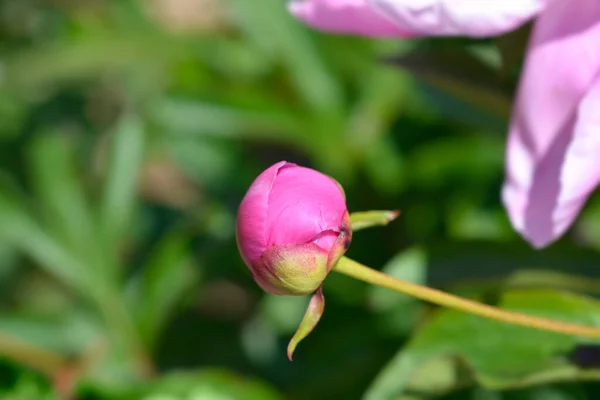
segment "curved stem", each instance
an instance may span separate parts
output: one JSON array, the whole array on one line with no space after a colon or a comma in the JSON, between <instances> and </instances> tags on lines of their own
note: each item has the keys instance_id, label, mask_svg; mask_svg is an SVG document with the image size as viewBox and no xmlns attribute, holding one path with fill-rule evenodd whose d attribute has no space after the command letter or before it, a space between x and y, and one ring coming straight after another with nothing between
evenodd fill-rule
<instances>
[{"instance_id":1,"label":"curved stem","mask_svg":"<svg viewBox=\"0 0 600 400\"><path fill-rule=\"evenodd\" d=\"M29 343L18 338L0 332L0 355L8 358L18 363L26 366L34 370L51 378L62 369L68 365L68 359L60 354Z\"/></svg>"},{"instance_id":2,"label":"curved stem","mask_svg":"<svg viewBox=\"0 0 600 400\"><path fill-rule=\"evenodd\" d=\"M594 327L567 323L544 318L541 318L504 310L430 288L397 279L363 265L343 256L332 269L336 271L371 284L387 288L435 304L505 323L581 337L600 338L600 329Z\"/></svg>"}]
</instances>

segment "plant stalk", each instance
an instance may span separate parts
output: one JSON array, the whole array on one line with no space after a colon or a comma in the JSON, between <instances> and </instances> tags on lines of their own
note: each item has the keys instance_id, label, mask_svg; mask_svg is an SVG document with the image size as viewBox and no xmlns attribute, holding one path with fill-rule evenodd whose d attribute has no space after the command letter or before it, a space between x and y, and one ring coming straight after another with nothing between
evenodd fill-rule
<instances>
[{"instance_id":1,"label":"plant stalk","mask_svg":"<svg viewBox=\"0 0 600 400\"><path fill-rule=\"evenodd\" d=\"M567 323L545 318L536 317L524 314L504 310L434 289L400 280L365 266L346 257L342 257L332 269L338 272L368 283L398 292L438 305L465 312L485 318L510 324L575 336L600 339L600 329L594 327Z\"/></svg>"},{"instance_id":2,"label":"plant stalk","mask_svg":"<svg viewBox=\"0 0 600 400\"><path fill-rule=\"evenodd\" d=\"M60 354L32 344L15 337L0 332L0 354L5 357L30 368L50 378L68 365L68 358Z\"/></svg>"}]
</instances>

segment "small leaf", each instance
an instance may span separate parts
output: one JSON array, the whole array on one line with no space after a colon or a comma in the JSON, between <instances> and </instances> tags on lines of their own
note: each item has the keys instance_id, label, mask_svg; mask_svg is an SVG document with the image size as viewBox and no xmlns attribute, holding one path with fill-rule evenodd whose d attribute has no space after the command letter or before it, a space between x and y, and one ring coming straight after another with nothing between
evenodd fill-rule
<instances>
[{"instance_id":1,"label":"small leaf","mask_svg":"<svg viewBox=\"0 0 600 400\"><path fill-rule=\"evenodd\" d=\"M290 341L287 352L289 360L292 361L293 354L299 342L309 335L318 323L324 311L325 301L322 291L322 285L311 298L307 309L298 329Z\"/></svg>"},{"instance_id":2,"label":"small leaf","mask_svg":"<svg viewBox=\"0 0 600 400\"><path fill-rule=\"evenodd\" d=\"M353 232L363 229L376 226L384 226L386 225L395 219L400 215L400 210L394 210L392 211L377 211L355 212L350 214L351 226Z\"/></svg>"}]
</instances>

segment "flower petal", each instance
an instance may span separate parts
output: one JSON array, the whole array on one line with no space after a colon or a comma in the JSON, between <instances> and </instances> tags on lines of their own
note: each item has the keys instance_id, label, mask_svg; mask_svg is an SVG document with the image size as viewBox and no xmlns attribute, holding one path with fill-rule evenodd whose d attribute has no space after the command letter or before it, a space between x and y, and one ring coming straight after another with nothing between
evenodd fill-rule
<instances>
[{"instance_id":1,"label":"flower petal","mask_svg":"<svg viewBox=\"0 0 600 400\"><path fill-rule=\"evenodd\" d=\"M410 36L409 33L396 26L396 25L385 17L381 15L369 5L367 0L296 0L290 3L289 8L291 14L314 28L326 31L354 34L366 36L388 36L397 37Z\"/></svg>"},{"instance_id":2,"label":"flower petal","mask_svg":"<svg viewBox=\"0 0 600 400\"><path fill-rule=\"evenodd\" d=\"M266 236L267 212L268 199L273 184L280 169L287 165L296 165L282 161L268 168L259 175L251 185L247 193L241 203L239 208L236 226L236 239L240 253L245 262L248 266L262 254L267 248Z\"/></svg>"},{"instance_id":3,"label":"flower petal","mask_svg":"<svg viewBox=\"0 0 600 400\"><path fill-rule=\"evenodd\" d=\"M533 17L541 11L547 0L367 0L371 5L396 24L402 31L411 32L416 35L444 36L463 35L477 37L495 36L514 29Z\"/></svg>"},{"instance_id":4,"label":"flower petal","mask_svg":"<svg viewBox=\"0 0 600 400\"><path fill-rule=\"evenodd\" d=\"M295 166L281 168L271 190L268 202L268 211L266 229L267 246L283 244L301 244L313 241L328 252L339 235L342 221L346 208L344 196L337 183L331 178L317 171L307 168Z\"/></svg>"},{"instance_id":5,"label":"flower petal","mask_svg":"<svg viewBox=\"0 0 600 400\"><path fill-rule=\"evenodd\" d=\"M507 178L503 191L503 200L513 224L535 247L542 247L559 237L570 225L584 203L588 194L598 182L600 167L600 124L595 114L599 105L599 93L600 53L597 48L600 41L600 3L596 0L579 0L569 2L553 1L539 19L535 28L521 81L510 131L507 153Z\"/></svg>"}]
</instances>

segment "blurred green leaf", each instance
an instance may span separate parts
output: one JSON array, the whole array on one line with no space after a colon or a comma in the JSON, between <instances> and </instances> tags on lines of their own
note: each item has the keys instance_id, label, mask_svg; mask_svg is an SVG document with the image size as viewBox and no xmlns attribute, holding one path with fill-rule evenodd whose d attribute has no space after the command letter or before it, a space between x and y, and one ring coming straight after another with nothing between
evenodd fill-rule
<instances>
[{"instance_id":1,"label":"blurred green leaf","mask_svg":"<svg viewBox=\"0 0 600 400\"><path fill-rule=\"evenodd\" d=\"M142 68L146 65L154 63L163 63L184 52L189 46L156 33L142 32L136 33L113 30L111 31L86 32L79 37L61 42L48 43L44 46L16 53L6 58L6 66L4 82L12 89L20 90L37 88L60 82L72 81L112 71L124 70L128 68Z\"/></svg>"},{"instance_id":2,"label":"blurred green leaf","mask_svg":"<svg viewBox=\"0 0 600 400\"><path fill-rule=\"evenodd\" d=\"M433 286L440 287L451 287L458 284L476 281L496 281L500 286L513 274L520 270L552 271L568 275L600 279L596 252L568 243L558 243L541 251L532 250L528 244L520 241L499 243L494 241L468 240L440 240L426 247L430 258L428 269L428 283ZM403 216L407 218L408 212L403 211ZM569 287L569 290L581 290L577 289Z\"/></svg>"},{"instance_id":3,"label":"blurred green leaf","mask_svg":"<svg viewBox=\"0 0 600 400\"><path fill-rule=\"evenodd\" d=\"M132 220L138 187L137 182L138 174L142 163L144 148L144 133L142 123L137 116L126 115L119 122L118 126L112 134L108 159L107 170L100 208L99 223L103 238L108 246L106 250L113 254L117 254L117 246L129 229L129 225Z\"/></svg>"},{"instance_id":4,"label":"blurred green leaf","mask_svg":"<svg viewBox=\"0 0 600 400\"><path fill-rule=\"evenodd\" d=\"M407 69L433 87L450 95L471 108L471 112L478 111L486 115L488 119L493 118L500 124L504 123L510 115L511 107L511 100L510 95L500 80L497 72L479 58L464 49L456 48L450 49L426 48L418 48L413 51L390 60L395 64ZM458 111L455 106L451 111ZM486 118L482 116L480 120Z\"/></svg>"},{"instance_id":5,"label":"blurred green leaf","mask_svg":"<svg viewBox=\"0 0 600 400\"><path fill-rule=\"evenodd\" d=\"M599 293L598 251L598 215L593 198L570 235L545 250L533 250L513 231L498 195L503 175L506 124L530 25L495 39L441 38L377 39L320 32L290 16L286 0L21 1L0 2L0 47L4 95L0 93L0 167L13 185L0 185L0 331L43 348L76 354L97 336L102 344L74 398L112 400L166 400L270 398L253 383L228 370L263 377L291 399L358 399L394 351L418 328L387 388L408 387L393 400L592 400L600 397L600 383L549 384L545 381L598 377L596 347L576 348L574 356L591 368L579 370L568 357L576 343L494 325L449 311L434 311L424 304L337 274L326 278L327 313L298 360L290 365L282 348L303 315L306 299L263 296L242 266L235 244L235 213L246 188L260 170L283 158L325 172L344 184L351 209L402 208L403 217L391 226L356 238L351 255L407 280L494 302L502 291L551 289L590 294ZM51 385L14 360L0 363L0 398L43 400ZM525 312L554 307L560 318L584 319L581 312L596 317L595 306L569 305L536 294L530 304L515 300ZM221 366L223 371L169 373L188 365ZM136 199L137 175L147 153L151 157L142 177L144 198ZM389 54L395 55L402 67L380 61ZM7 340L1 353L6 357L15 347ZM207 293L196 308L195 291ZM494 388L532 384L536 386L500 390ZM157 166L164 173L156 183Z\"/></svg>"},{"instance_id":6,"label":"blurred green leaf","mask_svg":"<svg viewBox=\"0 0 600 400\"><path fill-rule=\"evenodd\" d=\"M17 137L21 132L21 127L24 122L28 109L25 102L17 96L4 90L0 95L0 118L4 121L0 130L0 139L3 140L10 138Z\"/></svg>"},{"instance_id":7,"label":"blurred green leaf","mask_svg":"<svg viewBox=\"0 0 600 400\"><path fill-rule=\"evenodd\" d=\"M414 150L407 161L411 168L410 174L406 174L406 179L410 178L414 185L429 189L442 187L451 183L461 184L466 181L489 181L501 173L504 161L504 138L488 136L478 133L473 134L441 138L435 141Z\"/></svg>"},{"instance_id":8,"label":"blurred green leaf","mask_svg":"<svg viewBox=\"0 0 600 400\"><path fill-rule=\"evenodd\" d=\"M501 241L510 239L514 233L507 220L505 213L499 210L485 210L478 206L477 199L469 198L459 194L447 200L448 214L447 212L449 236L455 239L472 240L490 240Z\"/></svg>"},{"instance_id":9,"label":"blurred green leaf","mask_svg":"<svg viewBox=\"0 0 600 400\"><path fill-rule=\"evenodd\" d=\"M376 379L366 395L367 399L392 399L406 390L410 378L418 366L427 361L443 356L454 356L464 360L480 383L489 388L505 388L525 386L548 382L583 379L600 379L600 370L579 368L571 361L569 353L579 344L592 342L588 340L505 324L480 318L472 315L451 310L442 310L427 324L420 329L407 346L398 353ZM501 304L502 308L572 323L600 326L600 305L596 300L569 294L546 290L534 291L512 291L504 294Z\"/></svg>"},{"instance_id":10,"label":"blurred green leaf","mask_svg":"<svg viewBox=\"0 0 600 400\"><path fill-rule=\"evenodd\" d=\"M192 400L227 400L231 399L242 400L273 400L284 399L277 392L265 384L256 380L241 377L227 371L208 370L200 372L183 372L166 375L156 382L139 398L145 400L163 399Z\"/></svg>"},{"instance_id":11,"label":"blurred green leaf","mask_svg":"<svg viewBox=\"0 0 600 400\"><path fill-rule=\"evenodd\" d=\"M262 315L258 315L246 323L242 331L242 345L248 358L254 363L258 365L267 365L277 358L279 349L277 332L269 322ZM297 320L296 325L303 319L301 315ZM290 320L288 317L286 320ZM292 328L292 332L295 330Z\"/></svg>"},{"instance_id":12,"label":"blurred green leaf","mask_svg":"<svg viewBox=\"0 0 600 400\"><path fill-rule=\"evenodd\" d=\"M564 273L546 269L527 269L523 268L503 278L497 277L490 279L476 279L464 280L459 283L452 286L453 292L468 296L477 296L486 293L491 293L503 290L526 289L545 289L566 290L577 293L584 294L596 294L600 292L600 280L592 278L588 276L581 276L574 273Z\"/></svg>"},{"instance_id":13,"label":"blurred green leaf","mask_svg":"<svg viewBox=\"0 0 600 400\"><path fill-rule=\"evenodd\" d=\"M77 290L84 290L89 287L90 279L89 272L58 243L43 230L41 226L31 217L32 212L23 206L22 201L4 189L0 187L0 238L23 252L36 261L41 266L47 269L49 273Z\"/></svg>"},{"instance_id":14,"label":"blurred green leaf","mask_svg":"<svg viewBox=\"0 0 600 400\"><path fill-rule=\"evenodd\" d=\"M256 139L263 138L273 139L283 142L298 142L297 131L299 126L298 119L292 114L279 110L275 112L265 112L241 109L195 101L176 99L169 99L157 104L154 114L159 123L174 133L221 136L231 138L247 137Z\"/></svg>"},{"instance_id":15,"label":"blurred green leaf","mask_svg":"<svg viewBox=\"0 0 600 400\"><path fill-rule=\"evenodd\" d=\"M226 38L217 38L214 40L206 41L200 49L203 61L215 69L229 78L238 80L242 82L248 82L263 77L273 69L273 65L265 60L265 54L257 46L252 44L247 41L233 40Z\"/></svg>"},{"instance_id":16,"label":"blurred green leaf","mask_svg":"<svg viewBox=\"0 0 600 400\"><path fill-rule=\"evenodd\" d=\"M272 327L282 334L289 334L295 332L306 311L307 305L309 300L307 296L264 296L261 301L261 313Z\"/></svg>"},{"instance_id":17,"label":"blurred green leaf","mask_svg":"<svg viewBox=\"0 0 600 400\"><path fill-rule=\"evenodd\" d=\"M397 194L406 185L406 166L403 159L399 154L389 136L384 136L368 147L364 148L364 163L366 171L374 187L383 194Z\"/></svg>"},{"instance_id":18,"label":"blurred green leaf","mask_svg":"<svg viewBox=\"0 0 600 400\"><path fill-rule=\"evenodd\" d=\"M414 393L422 393L425 398L432 393L445 393L463 385L464 385L460 371L457 370L455 360L451 357L440 357L426 361L421 365L411 374L409 382L410 391Z\"/></svg>"},{"instance_id":19,"label":"blurred green leaf","mask_svg":"<svg viewBox=\"0 0 600 400\"><path fill-rule=\"evenodd\" d=\"M0 282L7 281L10 275L15 272L18 266L18 253L15 248L14 248L4 241L0 241Z\"/></svg>"},{"instance_id":20,"label":"blurred green leaf","mask_svg":"<svg viewBox=\"0 0 600 400\"><path fill-rule=\"evenodd\" d=\"M417 284L425 284L426 280L427 262L427 256L423 249L419 248L411 248L399 253L395 256L382 268L382 272L401 280ZM412 297L394 292L384 288L376 286L369 286L368 291L368 300L371 307L378 312L388 311L396 307L400 304L406 306L417 301Z\"/></svg>"},{"instance_id":21,"label":"blurred green leaf","mask_svg":"<svg viewBox=\"0 0 600 400\"><path fill-rule=\"evenodd\" d=\"M180 167L185 171L187 175L193 178L204 186L217 187L221 187L227 184L228 180L234 173L234 155L230 142L226 140L221 140L217 141L210 138L199 136L182 136L180 137L172 137L165 141L165 147L168 147L170 153Z\"/></svg>"},{"instance_id":22,"label":"blurred green leaf","mask_svg":"<svg viewBox=\"0 0 600 400\"><path fill-rule=\"evenodd\" d=\"M340 113L342 106L342 94L340 86L335 77L328 69L322 58L323 55L318 52L314 38L308 30L290 16L286 9L286 2L278 0L257 0L250 2L243 0L233 0L232 4L236 19L246 34L258 45L262 47L271 56L281 60L287 68L296 90L300 93L308 106L321 113Z\"/></svg>"},{"instance_id":23,"label":"blurred green leaf","mask_svg":"<svg viewBox=\"0 0 600 400\"><path fill-rule=\"evenodd\" d=\"M69 142L66 137L54 132L49 132L39 136L33 144L30 155L32 179L37 197L40 202L41 213L45 218L46 222L45 226L52 232L53 236L59 238L62 244L72 252L80 259L84 259L89 262L87 268L100 268L98 254L96 247L97 236L91 212L82 183L82 177L78 170L73 143Z\"/></svg>"},{"instance_id":24,"label":"blurred green leaf","mask_svg":"<svg viewBox=\"0 0 600 400\"><path fill-rule=\"evenodd\" d=\"M189 253L190 234L175 231L166 235L151 253L148 263L139 276L135 278L130 287L130 301L140 334L149 347L154 346L160 333L171 317L177 306L181 304L182 300L191 293L198 283L200 276L200 271Z\"/></svg>"},{"instance_id":25,"label":"blurred green leaf","mask_svg":"<svg viewBox=\"0 0 600 400\"><path fill-rule=\"evenodd\" d=\"M57 352L52 351L41 346L36 343L29 342L24 340L18 336L11 335L4 332L0 331L0 360L10 360L18 364L46 377L51 377L59 370L67 366L68 358Z\"/></svg>"},{"instance_id":26,"label":"blurred green leaf","mask_svg":"<svg viewBox=\"0 0 600 400\"><path fill-rule=\"evenodd\" d=\"M350 141L354 151L360 153L375 145L387 135L389 126L397 114L397 110L409 107L419 108L414 104L419 101L415 97L414 83L408 74L386 65L382 65L369 65L369 70L361 80L357 100L350 114L348 130L346 140Z\"/></svg>"},{"instance_id":27,"label":"blurred green leaf","mask_svg":"<svg viewBox=\"0 0 600 400\"><path fill-rule=\"evenodd\" d=\"M580 217L575 223L574 231L579 239L589 246L595 249L600 249L600 199L595 195L589 200Z\"/></svg>"},{"instance_id":28,"label":"blurred green leaf","mask_svg":"<svg viewBox=\"0 0 600 400\"><path fill-rule=\"evenodd\" d=\"M545 386L529 388L508 394L509 400L586 400L589 398L583 390L578 390L578 388L571 385L564 387L559 387L556 385L545 385Z\"/></svg>"},{"instance_id":29,"label":"blurred green leaf","mask_svg":"<svg viewBox=\"0 0 600 400\"><path fill-rule=\"evenodd\" d=\"M30 343L34 343L44 348L57 351L64 354L77 355L82 352L103 334L97 323L87 314L80 311L59 315L54 315L12 314L3 313L0 319L0 331Z\"/></svg>"},{"instance_id":30,"label":"blurred green leaf","mask_svg":"<svg viewBox=\"0 0 600 400\"><path fill-rule=\"evenodd\" d=\"M53 390L46 384L37 377L29 373L23 373L18 379L14 387L8 390L0 390L0 400L56 400L56 396Z\"/></svg>"},{"instance_id":31,"label":"blurred green leaf","mask_svg":"<svg viewBox=\"0 0 600 400\"><path fill-rule=\"evenodd\" d=\"M375 286L367 286L367 302L371 309L378 314L378 327L385 333L396 337L400 337L410 333L421 316L422 306L415 298L398 293ZM382 271L399 279L417 284L426 284L428 257L424 249L417 247L413 247L398 253L384 265Z\"/></svg>"}]
</instances>

